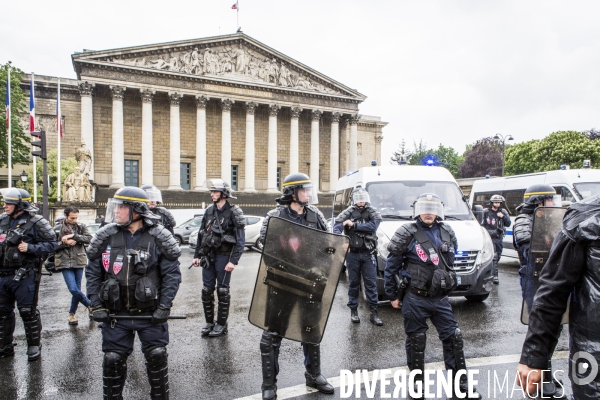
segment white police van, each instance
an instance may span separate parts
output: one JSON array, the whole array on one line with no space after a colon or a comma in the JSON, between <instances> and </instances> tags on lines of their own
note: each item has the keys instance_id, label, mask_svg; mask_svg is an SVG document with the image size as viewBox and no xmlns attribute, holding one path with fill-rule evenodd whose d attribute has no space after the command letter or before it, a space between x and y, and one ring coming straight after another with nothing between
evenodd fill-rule
<instances>
[{"instance_id":1,"label":"white police van","mask_svg":"<svg viewBox=\"0 0 600 400\"><path fill-rule=\"evenodd\" d=\"M458 244L454 266L457 273L458 287L450 296L463 296L472 301L484 301L488 297L492 287L492 271L493 245L487 231L481 227L468 205L466 200L454 178L447 169L435 166L421 166L399 165L397 166L386 166L364 167L339 179L334 200L333 211L334 217L351 205L351 192L356 186L361 186L369 192L371 203L381 214L383 219L377 232L378 240L377 269L378 275L377 287L380 301L384 299L384 269L388 254L387 245L397 229L403 224L414 220L412 204L421 193L436 193L444 204L445 222L449 224L456 233Z\"/></svg>"},{"instance_id":2,"label":"white police van","mask_svg":"<svg viewBox=\"0 0 600 400\"><path fill-rule=\"evenodd\" d=\"M600 170L587 168L583 169L573 169L557 170L528 174L496 178L475 180L470 195L469 204L473 207L480 205L484 208L489 208L489 200L492 195L498 194L504 197L506 201L503 207L508 210L512 223L518 214L515 208L523 202L523 196L527 187L536 184L547 184L555 188L557 195L560 195L563 202L575 202L600 193ZM517 257L516 251L514 251L512 226L506 229L506 235L503 241L504 248L503 256Z\"/></svg>"}]
</instances>

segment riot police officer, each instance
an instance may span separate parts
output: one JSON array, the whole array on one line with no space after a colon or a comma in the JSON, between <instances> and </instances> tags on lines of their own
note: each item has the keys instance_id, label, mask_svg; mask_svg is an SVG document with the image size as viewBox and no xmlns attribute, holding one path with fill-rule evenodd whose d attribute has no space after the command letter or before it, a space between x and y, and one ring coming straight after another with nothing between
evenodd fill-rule
<instances>
[{"instance_id":1,"label":"riot police officer","mask_svg":"<svg viewBox=\"0 0 600 400\"><path fill-rule=\"evenodd\" d=\"M176 225L176 221L174 217L171 212L161 205L163 201L161 192L156 186L152 185L142 185L141 189L145 190L147 194L150 201L149 206L150 210L156 215L161 217L161 221L162 225L166 228L173 234L174 232L174 228Z\"/></svg>"},{"instance_id":2,"label":"riot police officer","mask_svg":"<svg viewBox=\"0 0 600 400\"><path fill-rule=\"evenodd\" d=\"M27 354L29 362L39 359L41 355L41 344L40 340L42 327L40 314L37 308L37 298L39 289L40 269L40 264L44 258L56 249L56 238L53 230L48 221L34 213L39 210L32 205L29 193L22 189L10 188L1 190L4 212L0 217L0 357L8 357L14 355L13 335L15 327L15 300L24 325L27 342Z\"/></svg>"},{"instance_id":3,"label":"riot police officer","mask_svg":"<svg viewBox=\"0 0 600 400\"><path fill-rule=\"evenodd\" d=\"M218 337L227 333L227 322L230 304L230 285L231 273L239 261L244 249L245 241L245 218L242 210L239 206L230 204L227 199L236 199L232 194L232 190L229 184L221 179L207 180L207 187L210 191L213 204L206 209L199 231L198 240L194 256L193 265L203 267L202 275L203 285L201 296L206 322L201 331L201 336ZM214 293L217 288L218 307L216 324L214 318Z\"/></svg>"},{"instance_id":4,"label":"riot police officer","mask_svg":"<svg viewBox=\"0 0 600 400\"><path fill-rule=\"evenodd\" d=\"M419 196L414 204L414 213L416 221L398 227L387 248L389 252L385 270L385 291L394 308L402 308L406 337L407 364L411 371L416 369L423 371L425 363L424 352L426 343L427 319L431 319L443 344L444 363L447 369L453 372L453 378L458 373L464 372L460 379L460 390L464 396L467 391L468 385L462 335L447 296L456 286L456 275L453 268L454 252L457 247L456 235L450 226L442 221L444 217L443 203L437 194L425 193ZM399 273L403 278L399 288L396 283L396 277ZM415 378L423 384L423 373ZM459 398L457 394L453 389L453 398ZM482 399L478 393L476 398ZM420 398L425 398L423 392Z\"/></svg>"},{"instance_id":5,"label":"riot police officer","mask_svg":"<svg viewBox=\"0 0 600 400\"><path fill-rule=\"evenodd\" d=\"M132 353L135 334L139 336L146 361L147 374L151 387L151 398L168 399L169 393L167 351L169 336L167 320L181 280L179 265L180 249L170 232L160 224L160 219L150 211L148 196L144 190L134 187L125 187L118 190L108 202L106 215L107 225L98 230L87 251L89 261L86 270L87 292L92 305L94 321L101 322L103 361L103 387L105 399L120 399L125 382L128 356ZM130 319L131 315L139 318Z\"/></svg>"},{"instance_id":6,"label":"riot police officer","mask_svg":"<svg viewBox=\"0 0 600 400\"><path fill-rule=\"evenodd\" d=\"M260 239L264 244L269 218L277 217L318 230L327 231L327 223L322 213L314 206L318 201L316 188L306 174L300 173L296 173L286 176L283 182L283 195L276 200L279 204L276 208L268 212L261 229ZM272 400L277 398L276 378L279 372L279 354L282 338L278 333L264 330L262 336L260 344L263 377L262 390L262 399L267 400ZM321 373L320 358L320 344L302 343L304 358L306 386L315 388L324 394L334 394L334 389ZM283 319L291 317L287 315L279 317Z\"/></svg>"},{"instance_id":7,"label":"riot police officer","mask_svg":"<svg viewBox=\"0 0 600 400\"><path fill-rule=\"evenodd\" d=\"M503 196L496 194L490 197L489 203L490 207L484 213L482 225L488 232L492 240L494 247L493 272L493 284L499 284L498 271L498 263L502 253L503 247L503 239L505 235L505 228L511 226L511 221L507 210L500 207L505 200Z\"/></svg>"},{"instance_id":8,"label":"riot police officer","mask_svg":"<svg viewBox=\"0 0 600 400\"><path fill-rule=\"evenodd\" d=\"M380 327L383 323L378 314L377 272L373 256L377 247L377 239L376 232L382 219L378 211L370 205L369 193L363 187L357 187L352 193L352 205L338 215L335 221L333 232L339 234L345 233L350 239L350 248L346 258L346 265L349 277L348 292L349 299L347 304L351 311L351 322L360 323L357 309L361 275L363 280L366 294L371 311L370 322Z\"/></svg>"},{"instance_id":9,"label":"riot police officer","mask_svg":"<svg viewBox=\"0 0 600 400\"><path fill-rule=\"evenodd\" d=\"M552 186L544 184L534 184L527 188L524 194L523 203L515 209L520 213L515 219L515 223L513 229L513 241L518 254L521 266L519 270L520 280L522 295L528 310L532 309L533 300L539 281L539 277L535 272L535 262L534 258L530 256L531 235L534 217L534 212L537 207L548 207L559 206L559 197ZM552 345L548 354L547 367L542 377L543 393L547 398L562 399L566 398L562 385L555 381L553 376L551 358L553 353L562 329L562 325L558 325L555 332L555 340Z\"/></svg>"}]
</instances>

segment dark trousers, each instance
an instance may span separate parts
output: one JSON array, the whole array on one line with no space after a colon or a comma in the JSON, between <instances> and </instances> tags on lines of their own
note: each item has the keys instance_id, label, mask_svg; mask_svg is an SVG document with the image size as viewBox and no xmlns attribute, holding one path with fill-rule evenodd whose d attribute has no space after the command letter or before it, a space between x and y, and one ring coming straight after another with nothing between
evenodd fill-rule
<instances>
[{"instance_id":1,"label":"dark trousers","mask_svg":"<svg viewBox=\"0 0 600 400\"><path fill-rule=\"evenodd\" d=\"M138 334L141 344L141 349L144 353L148 350L157 347L163 347L168 345L169 341L168 323L156 324L151 324L151 319L136 320L130 319L119 319L115 322L98 324L102 332L102 352L113 351L130 355L133 351L135 334ZM143 313L139 314L151 316L153 313Z\"/></svg>"},{"instance_id":2,"label":"dark trousers","mask_svg":"<svg viewBox=\"0 0 600 400\"><path fill-rule=\"evenodd\" d=\"M493 270L493 276L498 276L498 265L503 249L503 247L502 238L493 238L492 240L494 248Z\"/></svg>"},{"instance_id":3,"label":"dark trousers","mask_svg":"<svg viewBox=\"0 0 600 400\"><path fill-rule=\"evenodd\" d=\"M36 285L35 283L33 270L29 270L23 278L18 282L14 281L14 275L5 276L0 278L0 308L2 308L9 312L13 312L15 307L15 300L18 308L28 307L32 306L34 298Z\"/></svg>"},{"instance_id":4,"label":"dark trousers","mask_svg":"<svg viewBox=\"0 0 600 400\"><path fill-rule=\"evenodd\" d=\"M369 252L348 252L346 259L346 265L348 272L349 279L348 292L349 299L347 305L351 309L356 309L358 306L358 299L360 286L361 276L363 280L368 303L372 306L376 306L378 302L377 287L376 283L377 279L376 267Z\"/></svg>"},{"instance_id":5,"label":"dark trousers","mask_svg":"<svg viewBox=\"0 0 600 400\"><path fill-rule=\"evenodd\" d=\"M442 341L443 347L444 362L447 369L455 369L456 365L452 344L452 337L458 327L453 311L447 296L441 297L422 297L410 292L404 298L402 302L402 313L404 321L405 332L407 336L406 341L407 361L408 365L412 365L409 335L416 333L423 333L428 330L427 319L429 318L438 332L439 339Z\"/></svg>"},{"instance_id":6,"label":"dark trousers","mask_svg":"<svg viewBox=\"0 0 600 400\"><path fill-rule=\"evenodd\" d=\"M273 338L274 358L274 362L275 376L277 376L279 372L279 365L278 361L279 357L279 353L282 340L282 336L276 336ZM306 343L301 343L303 349L304 359L304 363L305 367L310 367L310 362L308 350L308 346L311 345Z\"/></svg>"},{"instance_id":7,"label":"dark trousers","mask_svg":"<svg viewBox=\"0 0 600 400\"><path fill-rule=\"evenodd\" d=\"M210 267L202 269L202 274L203 286L209 290L214 291L216 287L222 287L229 288L229 285L231 277L231 273L224 270L229 261L229 254L221 254L209 253L208 258Z\"/></svg>"}]
</instances>

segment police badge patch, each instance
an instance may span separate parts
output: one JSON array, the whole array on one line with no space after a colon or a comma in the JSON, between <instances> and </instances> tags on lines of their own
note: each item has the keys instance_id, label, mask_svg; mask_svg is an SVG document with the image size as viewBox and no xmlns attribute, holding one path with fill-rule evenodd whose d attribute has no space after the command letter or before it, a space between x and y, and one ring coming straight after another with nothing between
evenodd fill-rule
<instances>
[{"instance_id":1,"label":"police badge patch","mask_svg":"<svg viewBox=\"0 0 600 400\"><path fill-rule=\"evenodd\" d=\"M102 261L103 267L107 273L110 265L110 252L106 252L102 253Z\"/></svg>"},{"instance_id":2,"label":"police badge patch","mask_svg":"<svg viewBox=\"0 0 600 400\"><path fill-rule=\"evenodd\" d=\"M5 234L0 234L0 243L2 243L6 240L6 236L8 235Z\"/></svg>"},{"instance_id":3,"label":"police badge patch","mask_svg":"<svg viewBox=\"0 0 600 400\"><path fill-rule=\"evenodd\" d=\"M431 261L437 266L439 262L439 257L437 253L431 249L430 256Z\"/></svg>"},{"instance_id":4,"label":"police badge patch","mask_svg":"<svg viewBox=\"0 0 600 400\"><path fill-rule=\"evenodd\" d=\"M415 247L417 254L422 261L425 262L427 261L428 257L424 250L422 248L420 244L417 244Z\"/></svg>"},{"instance_id":5,"label":"police badge patch","mask_svg":"<svg viewBox=\"0 0 600 400\"><path fill-rule=\"evenodd\" d=\"M123 262L115 261L113 264L113 273L116 275L120 272L123 266Z\"/></svg>"}]
</instances>

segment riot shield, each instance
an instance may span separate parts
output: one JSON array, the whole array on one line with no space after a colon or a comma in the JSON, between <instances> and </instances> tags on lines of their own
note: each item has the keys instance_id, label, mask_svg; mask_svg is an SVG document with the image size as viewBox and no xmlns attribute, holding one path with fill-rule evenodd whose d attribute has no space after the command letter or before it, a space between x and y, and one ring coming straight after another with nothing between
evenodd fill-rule
<instances>
[{"instance_id":1,"label":"riot shield","mask_svg":"<svg viewBox=\"0 0 600 400\"><path fill-rule=\"evenodd\" d=\"M531 235L528 264L526 268L525 282L523 293L523 299L521 317L521 322L526 325L529 323L529 315L532 305L534 297L539 285L539 278L541 271L549 257L550 250L555 237L562 227L562 221L566 212L566 208L552 207L539 207L535 209ZM562 323L568 323L568 308L563 317Z\"/></svg>"},{"instance_id":2,"label":"riot shield","mask_svg":"<svg viewBox=\"0 0 600 400\"><path fill-rule=\"evenodd\" d=\"M349 244L349 239L345 236L309 228L280 218L272 217L269 221L248 318L253 325L292 340L314 344L321 342Z\"/></svg>"}]
</instances>

